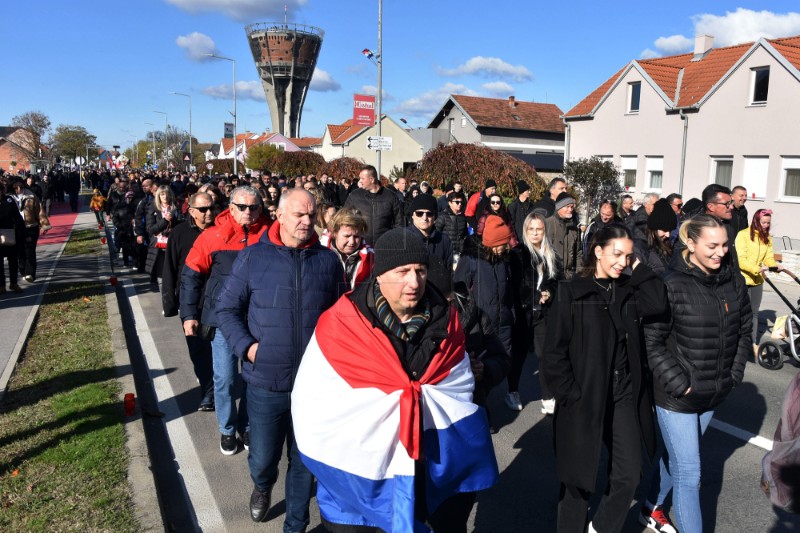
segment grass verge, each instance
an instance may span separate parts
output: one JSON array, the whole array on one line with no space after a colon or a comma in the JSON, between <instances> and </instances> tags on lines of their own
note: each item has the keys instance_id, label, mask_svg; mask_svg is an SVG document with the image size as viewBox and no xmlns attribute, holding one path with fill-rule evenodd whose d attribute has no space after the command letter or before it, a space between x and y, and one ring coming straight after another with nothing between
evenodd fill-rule
<instances>
[{"instance_id":1,"label":"grass verge","mask_svg":"<svg viewBox=\"0 0 800 533\"><path fill-rule=\"evenodd\" d=\"M97 531L132 532L138 529L132 506L127 476L128 457L126 452L122 409L118 399L119 387L115 375L103 285L95 282L51 285L40 307L38 318L0 409L0 531ZM94 247L99 248L95 230Z\"/></svg>"},{"instance_id":2,"label":"grass verge","mask_svg":"<svg viewBox=\"0 0 800 533\"><path fill-rule=\"evenodd\" d=\"M65 247L63 253L64 256L84 255L95 256L99 255L103 251L99 245L99 237L97 229L86 229L75 231L71 234L70 238Z\"/></svg>"}]
</instances>

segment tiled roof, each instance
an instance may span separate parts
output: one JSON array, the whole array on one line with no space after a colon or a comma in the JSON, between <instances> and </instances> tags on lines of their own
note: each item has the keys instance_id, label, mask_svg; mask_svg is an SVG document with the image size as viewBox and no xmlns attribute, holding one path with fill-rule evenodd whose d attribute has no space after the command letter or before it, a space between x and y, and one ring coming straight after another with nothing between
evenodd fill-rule
<instances>
[{"instance_id":1,"label":"tiled roof","mask_svg":"<svg viewBox=\"0 0 800 533\"><path fill-rule=\"evenodd\" d=\"M321 138L313 137L304 137L300 138L289 138L289 140L299 148L307 148L313 146L319 145L321 142Z\"/></svg>"},{"instance_id":2,"label":"tiled roof","mask_svg":"<svg viewBox=\"0 0 800 533\"><path fill-rule=\"evenodd\" d=\"M5 127L0 127L0 137L8 137L20 128L12 126L9 126Z\"/></svg>"},{"instance_id":3,"label":"tiled roof","mask_svg":"<svg viewBox=\"0 0 800 533\"><path fill-rule=\"evenodd\" d=\"M233 138L223 138L221 142L222 152L220 153L225 154L231 151L233 147Z\"/></svg>"},{"instance_id":4,"label":"tiled roof","mask_svg":"<svg viewBox=\"0 0 800 533\"><path fill-rule=\"evenodd\" d=\"M754 43L750 42L728 47L711 49L703 58L697 61L692 61L695 54L691 53L646 60L635 61L653 80L671 101L672 107L677 108L689 107L698 104L709 92L752 47ZM565 117L576 117L591 114L602 99L627 68L627 65L566 113ZM800 36L781 39L767 41L796 68L800 69ZM678 88L678 79L682 82Z\"/></svg>"},{"instance_id":5,"label":"tiled roof","mask_svg":"<svg viewBox=\"0 0 800 533\"><path fill-rule=\"evenodd\" d=\"M464 111L468 114L478 127L487 127L526 130L563 132L565 127L560 117L563 113L556 105L515 100L512 107L510 99L501 99L455 95L451 96Z\"/></svg>"},{"instance_id":6,"label":"tiled roof","mask_svg":"<svg viewBox=\"0 0 800 533\"><path fill-rule=\"evenodd\" d=\"M353 125L352 119L350 119L339 125L330 124L327 126L331 139L331 144L341 144L349 140L366 128L365 126L359 126Z\"/></svg>"}]
</instances>

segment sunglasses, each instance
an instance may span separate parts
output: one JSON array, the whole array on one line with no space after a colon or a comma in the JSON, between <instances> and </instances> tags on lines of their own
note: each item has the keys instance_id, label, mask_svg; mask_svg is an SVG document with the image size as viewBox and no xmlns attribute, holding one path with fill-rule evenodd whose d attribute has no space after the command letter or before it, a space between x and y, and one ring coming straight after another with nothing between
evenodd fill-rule
<instances>
[{"instance_id":1,"label":"sunglasses","mask_svg":"<svg viewBox=\"0 0 800 533\"><path fill-rule=\"evenodd\" d=\"M194 209L198 211L203 214L207 212L211 209L211 206L190 206L191 209Z\"/></svg>"},{"instance_id":2,"label":"sunglasses","mask_svg":"<svg viewBox=\"0 0 800 533\"><path fill-rule=\"evenodd\" d=\"M233 203L231 204L237 207L237 208L240 212L244 212L248 210L248 208L250 212L254 212L258 210L261 206L258 204L250 204L252 205L242 204Z\"/></svg>"},{"instance_id":3,"label":"sunglasses","mask_svg":"<svg viewBox=\"0 0 800 533\"><path fill-rule=\"evenodd\" d=\"M451 200L451 203L458 204L458 205L463 204L463 201L461 200Z\"/></svg>"},{"instance_id":4,"label":"sunglasses","mask_svg":"<svg viewBox=\"0 0 800 533\"><path fill-rule=\"evenodd\" d=\"M492 201L491 200L490 205L501 205L501 202L499 201Z\"/></svg>"},{"instance_id":5,"label":"sunglasses","mask_svg":"<svg viewBox=\"0 0 800 533\"><path fill-rule=\"evenodd\" d=\"M672 204L679 209L681 209L682 208L684 204L682 203L678 203L680 204Z\"/></svg>"},{"instance_id":6,"label":"sunglasses","mask_svg":"<svg viewBox=\"0 0 800 533\"><path fill-rule=\"evenodd\" d=\"M434 214L428 211L424 211L418 210L414 212L414 216L418 218L434 218Z\"/></svg>"}]
</instances>

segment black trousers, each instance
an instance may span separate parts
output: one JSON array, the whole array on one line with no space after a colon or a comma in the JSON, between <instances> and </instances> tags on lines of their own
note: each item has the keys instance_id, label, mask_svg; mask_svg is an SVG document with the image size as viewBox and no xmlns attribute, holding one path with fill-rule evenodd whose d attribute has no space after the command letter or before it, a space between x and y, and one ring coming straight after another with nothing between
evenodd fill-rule
<instances>
[{"instance_id":1,"label":"black trousers","mask_svg":"<svg viewBox=\"0 0 800 533\"><path fill-rule=\"evenodd\" d=\"M515 325L512 331L512 338L511 365L507 379L509 392L518 392L523 367L532 344L536 355L539 360L543 351L545 335L545 324L543 318L535 321L531 327L524 323ZM538 372L542 399L551 399L552 395L544 379L541 371Z\"/></svg>"},{"instance_id":2,"label":"black trousers","mask_svg":"<svg viewBox=\"0 0 800 533\"><path fill-rule=\"evenodd\" d=\"M193 366L194 372L199 382L201 399L207 394L213 390L213 370L211 342L196 335L185 337L188 350Z\"/></svg>"},{"instance_id":3,"label":"black trousers","mask_svg":"<svg viewBox=\"0 0 800 533\"><path fill-rule=\"evenodd\" d=\"M592 520L593 526L598 532L612 533L621 531L636 489L639 483L642 463L640 437L629 374L614 377L607 402L603 424L603 441L608 451L608 484L603 497ZM562 483L558 508L558 533L581 533L585 532L589 503L592 492Z\"/></svg>"},{"instance_id":4,"label":"black trousers","mask_svg":"<svg viewBox=\"0 0 800 533\"><path fill-rule=\"evenodd\" d=\"M40 226L37 226L24 229L24 239L21 245L19 256L19 268L20 274L24 276L29 275L36 278L37 263L36 252L36 247L38 242Z\"/></svg>"},{"instance_id":5,"label":"black trousers","mask_svg":"<svg viewBox=\"0 0 800 533\"><path fill-rule=\"evenodd\" d=\"M8 258L10 284L18 284L18 246L0 246L0 286L5 288L6 279L5 275L4 258Z\"/></svg>"}]
</instances>

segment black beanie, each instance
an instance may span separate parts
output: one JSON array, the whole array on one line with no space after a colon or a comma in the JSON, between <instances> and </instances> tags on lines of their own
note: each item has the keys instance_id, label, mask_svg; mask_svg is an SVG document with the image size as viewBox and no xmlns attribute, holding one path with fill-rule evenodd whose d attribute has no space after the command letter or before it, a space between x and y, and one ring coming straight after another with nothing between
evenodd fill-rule
<instances>
[{"instance_id":1,"label":"black beanie","mask_svg":"<svg viewBox=\"0 0 800 533\"><path fill-rule=\"evenodd\" d=\"M530 186L524 181L523 180L519 180L518 182L517 180L517 191L518 195L523 193L526 191L530 190Z\"/></svg>"},{"instance_id":2,"label":"black beanie","mask_svg":"<svg viewBox=\"0 0 800 533\"><path fill-rule=\"evenodd\" d=\"M648 217L647 222L647 226L653 230L660 230L670 232L677 227L677 218L675 213L669 203L664 197L655 203L652 211Z\"/></svg>"},{"instance_id":3,"label":"black beanie","mask_svg":"<svg viewBox=\"0 0 800 533\"><path fill-rule=\"evenodd\" d=\"M429 258L427 248L421 239L417 237L405 228L395 228L382 235L377 241L374 247L374 261L373 276L378 276L388 271L403 265L420 263L428 266Z\"/></svg>"},{"instance_id":4,"label":"black beanie","mask_svg":"<svg viewBox=\"0 0 800 533\"><path fill-rule=\"evenodd\" d=\"M491 187L497 187L497 184L495 180L493 179L487 179L485 183L484 189L487 189Z\"/></svg>"},{"instance_id":5,"label":"black beanie","mask_svg":"<svg viewBox=\"0 0 800 533\"><path fill-rule=\"evenodd\" d=\"M431 195L427 194L420 194L412 200L410 207L412 212L418 210L427 210L436 215L438 212L438 208L436 198Z\"/></svg>"}]
</instances>

